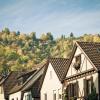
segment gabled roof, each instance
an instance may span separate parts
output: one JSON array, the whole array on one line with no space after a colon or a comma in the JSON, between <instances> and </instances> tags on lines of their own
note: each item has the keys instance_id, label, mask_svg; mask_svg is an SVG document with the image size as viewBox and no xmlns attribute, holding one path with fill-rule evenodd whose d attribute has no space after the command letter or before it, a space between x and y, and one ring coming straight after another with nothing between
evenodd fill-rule
<instances>
[{"instance_id":1,"label":"gabled roof","mask_svg":"<svg viewBox=\"0 0 100 100\"><path fill-rule=\"evenodd\" d=\"M43 64L41 68L36 71L25 83L23 87L22 91L25 91L23 92L30 90L33 92L33 95L31 96L35 97L39 97L40 91L40 87L42 80L42 76L44 72L44 68L48 66L48 63L47 62Z\"/></svg>"},{"instance_id":2,"label":"gabled roof","mask_svg":"<svg viewBox=\"0 0 100 100\"><path fill-rule=\"evenodd\" d=\"M41 83L42 79L41 81L42 77L42 75L40 76L39 77L34 83L31 90L32 94L33 99L34 98L37 98L38 97L39 99L40 95L40 91L39 87Z\"/></svg>"},{"instance_id":3,"label":"gabled roof","mask_svg":"<svg viewBox=\"0 0 100 100\"><path fill-rule=\"evenodd\" d=\"M97 42L77 42L76 44L81 47L84 52L88 57L97 69L100 69L100 41L99 43Z\"/></svg>"},{"instance_id":4,"label":"gabled roof","mask_svg":"<svg viewBox=\"0 0 100 100\"><path fill-rule=\"evenodd\" d=\"M9 92L9 94L10 94L20 91L22 88L25 80L25 83L29 77L34 73L35 73L36 70L31 70L33 71L28 71L24 73L22 72L17 72L19 73L16 77L16 83L13 87ZM20 77L24 77L23 81L24 79L23 84L18 85L20 84L18 84L19 78L22 78Z\"/></svg>"},{"instance_id":5,"label":"gabled roof","mask_svg":"<svg viewBox=\"0 0 100 100\"><path fill-rule=\"evenodd\" d=\"M8 76L4 79L2 80L4 81L0 80L2 81L0 85L2 85L4 90L4 94L5 98L8 98L9 94L9 92L13 87L16 83L17 82L17 78L18 72L10 72Z\"/></svg>"},{"instance_id":6,"label":"gabled roof","mask_svg":"<svg viewBox=\"0 0 100 100\"><path fill-rule=\"evenodd\" d=\"M37 70L35 69L34 70L27 73L24 73L18 76L17 79L21 77L26 77L26 75L28 75L27 80L23 84L19 85L16 83L16 85L10 90L9 94L17 93L16 92L21 91L21 92L26 91L31 88L31 86L35 83L36 80L38 79L34 79L38 77L35 77L40 70L42 70L45 65L45 64L42 64L40 66L37 66L38 67ZM40 76L37 76L40 77ZM29 75L31 75L29 76ZM35 70L35 71L34 71ZM43 73L43 72L42 72ZM41 75L41 74L40 74ZM35 78L34 77L35 77Z\"/></svg>"},{"instance_id":7,"label":"gabled roof","mask_svg":"<svg viewBox=\"0 0 100 100\"><path fill-rule=\"evenodd\" d=\"M68 68L67 65L69 60L65 58L50 58L49 62L50 62L52 66L58 77L61 82L63 81L65 75Z\"/></svg>"},{"instance_id":8,"label":"gabled roof","mask_svg":"<svg viewBox=\"0 0 100 100\"><path fill-rule=\"evenodd\" d=\"M40 86L40 90L42 87L42 86L46 73L49 66L49 65L50 62L52 66L58 77L61 82L63 82L64 79L66 75L67 69L68 71L68 66L67 65L69 61L68 59L62 58L49 58L48 62L48 66L46 68L45 66L44 72L42 76L42 80Z\"/></svg>"},{"instance_id":9,"label":"gabled roof","mask_svg":"<svg viewBox=\"0 0 100 100\"><path fill-rule=\"evenodd\" d=\"M75 52L78 46L80 48L87 57L87 58L95 68L95 69L99 70L100 68L100 41L99 43L97 42L81 42L77 41L74 46L70 57L69 60L69 62L67 66L68 66L68 70L69 68L71 63L74 56ZM67 75L67 72L66 73Z\"/></svg>"}]
</instances>

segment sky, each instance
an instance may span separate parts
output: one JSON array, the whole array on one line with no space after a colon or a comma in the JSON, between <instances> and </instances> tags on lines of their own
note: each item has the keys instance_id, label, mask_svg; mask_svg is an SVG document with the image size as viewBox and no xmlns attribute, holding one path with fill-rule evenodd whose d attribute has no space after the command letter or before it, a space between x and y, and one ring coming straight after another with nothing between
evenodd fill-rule
<instances>
[{"instance_id":1,"label":"sky","mask_svg":"<svg viewBox=\"0 0 100 100\"><path fill-rule=\"evenodd\" d=\"M62 35L63 34L67 36L72 32L73 32L75 36L79 36L85 33L92 33L90 34L100 33L100 0L0 0L0 31L6 27L7 27L12 31L19 31L22 33L26 33L28 34L32 32L36 32L36 35L40 37L41 33L51 32L52 33L54 37L58 37Z\"/></svg>"}]
</instances>

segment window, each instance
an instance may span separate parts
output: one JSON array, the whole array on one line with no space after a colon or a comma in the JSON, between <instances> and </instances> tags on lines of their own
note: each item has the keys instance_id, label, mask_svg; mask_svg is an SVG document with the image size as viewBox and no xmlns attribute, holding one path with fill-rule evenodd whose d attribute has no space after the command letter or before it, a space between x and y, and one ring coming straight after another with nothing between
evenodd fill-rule
<instances>
[{"instance_id":1,"label":"window","mask_svg":"<svg viewBox=\"0 0 100 100\"><path fill-rule=\"evenodd\" d=\"M18 100L18 97L15 99Z\"/></svg>"},{"instance_id":2,"label":"window","mask_svg":"<svg viewBox=\"0 0 100 100\"><path fill-rule=\"evenodd\" d=\"M54 93L53 96L53 100L56 100L56 93Z\"/></svg>"},{"instance_id":3,"label":"window","mask_svg":"<svg viewBox=\"0 0 100 100\"><path fill-rule=\"evenodd\" d=\"M77 71L80 67L81 63L81 55L79 55L75 57L75 62L74 67Z\"/></svg>"},{"instance_id":4,"label":"window","mask_svg":"<svg viewBox=\"0 0 100 100\"><path fill-rule=\"evenodd\" d=\"M59 93L59 99L63 98L62 97L61 93L60 95Z\"/></svg>"},{"instance_id":5,"label":"window","mask_svg":"<svg viewBox=\"0 0 100 100\"><path fill-rule=\"evenodd\" d=\"M52 71L50 71L50 79L52 79Z\"/></svg>"},{"instance_id":6,"label":"window","mask_svg":"<svg viewBox=\"0 0 100 100\"><path fill-rule=\"evenodd\" d=\"M91 94L91 91L92 83L90 79L88 80L87 81L87 93L90 94Z\"/></svg>"},{"instance_id":7,"label":"window","mask_svg":"<svg viewBox=\"0 0 100 100\"><path fill-rule=\"evenodd\" d=\"M76 60L75 58L76 62L77 63L81 64L81 55L76 56Z\"/></svg>"},{"instance_id":8,"label":"window","mask_svg":"<svg viewBox=\"0 0 100 100\"><path fill-rule=\"evenodd\" d=\"M44 96L44 100L47 100L47 94L45 92Z\"/></svg>"},{"instance_id":9,"label":"window","mask_svg":"<svg viewBox=\"0 0 100 100\"><path fill-rule=\"evenodd\" d=\"M78 97L78 81L74 83L71 83L67 86L66 91L68 95L67 96L68 100L69 99L72 97Z\"/></svg>"},{"instance_id":10,"label":"window","mask_svg":"<svg viewBox=\"0 0 100 100\"><path fill-rule=\"evenodd\" d=\"M25 95L25 100L27 100L27 95Z\"/></svg>"},{"instance_id":11,"label":"window","mask_svg":"<svg viewBox=\"0 0 100 100\"><path fill-rule=\"evenodd\" d=\"M59 90L58 88L58 99L62 99L62 94L60 93L62 93L60 88Z\"/></svg>"},{"instance_id":12,"label":"window","mask_svg":"<svg viewBox=\"0 0 100 100\"><path fill-rule=\"evenodd\" d=\"M32 98L31 94L27 94L26 96L25 94L25 100L32 100Z\"/></svg>"},{"instance_id":13,"label":"window","mask_svg":"<svg viewBox=\"0 0 100 100\"><path fill-rule=\"evenodd\" d=\"M84 79L84 95L86 96L90 94L91 94L93 85L93 77L89 78L91 79Z\"/></svg>"}]
</instances>

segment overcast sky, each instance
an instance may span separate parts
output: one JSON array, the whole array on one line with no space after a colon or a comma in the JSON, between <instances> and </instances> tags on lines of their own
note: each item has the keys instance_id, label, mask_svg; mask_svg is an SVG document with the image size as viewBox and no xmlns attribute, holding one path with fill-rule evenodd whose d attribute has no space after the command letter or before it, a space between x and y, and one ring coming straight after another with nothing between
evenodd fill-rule
<instances>
[{"instance_id":1,"label":"overcast sky","mask_svg":"<svg viewBox=\"0 0 100 100\"><path fill-rule=\"evenodd\" d=\"M100 33L100 0L0 0L0 32L4 27L8 27L11 31L18 31L18 30L23 33L28 33L32 32L32 31L37 33L37 37L38 36L42 33L47 32L52 32L52 34L56 37L57 37L62 34L68 35L71 31L72 32L77 36L81 35L85 33Z\"/></svg>"}]
</instances>

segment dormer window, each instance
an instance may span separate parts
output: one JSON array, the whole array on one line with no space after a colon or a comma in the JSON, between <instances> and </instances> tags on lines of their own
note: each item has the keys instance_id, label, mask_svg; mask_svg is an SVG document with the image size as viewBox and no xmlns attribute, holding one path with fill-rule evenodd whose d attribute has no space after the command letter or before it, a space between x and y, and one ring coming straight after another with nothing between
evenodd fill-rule
<instances>
[{"instance_id":1,"label":"dormer window","mask_svg":"<svg viewBox=\"0 0 100 100\"><path fill-rule=\"evenodd\" d=\"M75 57L75 62L74 67L77 71L80 67L81 63L81 54Z\"/></svg>"}]
</instances>

